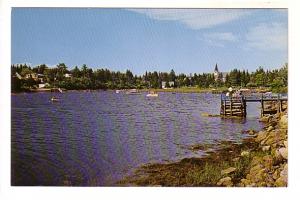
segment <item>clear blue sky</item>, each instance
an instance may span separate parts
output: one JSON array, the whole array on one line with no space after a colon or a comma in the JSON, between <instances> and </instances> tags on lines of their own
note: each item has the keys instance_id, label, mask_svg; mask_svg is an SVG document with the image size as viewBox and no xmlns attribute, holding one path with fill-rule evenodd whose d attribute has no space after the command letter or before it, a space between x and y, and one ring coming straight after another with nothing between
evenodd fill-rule
<instances>
[{"instance_id":1,"label":"clear blue sky","mask_svg":"<svg viewBox=\"0 0 300 200\"><path fill-rule=\"evenodd\" d=\"M76 65L80 67L85 64L92 68L104 68L123 71L129 69L136 74L141 74L146 71L164 71L169 72L172 68L177 73L194 73L211 72L217 62L220 71L228 71L235 68L253 71L260 66L269 69L279 68L288 61L287 43L288 33L288 14L286 9L146 9L110 9L88 8L12 8L12 63L29 63L33 66L44 63L50 66L63 62L71 69Z\"/></svg>"}]
</instances>

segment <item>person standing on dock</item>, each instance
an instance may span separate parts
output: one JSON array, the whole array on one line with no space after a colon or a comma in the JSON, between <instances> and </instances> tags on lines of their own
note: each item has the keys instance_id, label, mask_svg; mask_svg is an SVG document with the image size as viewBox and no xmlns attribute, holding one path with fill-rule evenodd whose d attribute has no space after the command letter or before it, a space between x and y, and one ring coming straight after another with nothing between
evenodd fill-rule
<instances>
[{"instance_id":1,"label":"person standing on dock","mask_svg":"<svg viewBox=\"0 0 300 200\"><path fill-rule=\"evenodd\" d=\"M232 97L232 92L233 90L231 86L230 88L229 86L228 91L226 94L227 97Z\"/></svg>"}]
</instances>

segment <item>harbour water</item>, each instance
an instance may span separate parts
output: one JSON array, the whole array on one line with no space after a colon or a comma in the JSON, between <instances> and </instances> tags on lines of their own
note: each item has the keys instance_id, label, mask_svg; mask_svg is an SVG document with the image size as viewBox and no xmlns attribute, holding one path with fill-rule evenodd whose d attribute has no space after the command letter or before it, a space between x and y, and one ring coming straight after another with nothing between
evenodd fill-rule
<instances>
[{"instance_id":1,"label":"harbour water","mask_svg":"<svg viewBox=\"0 0 300 200\"><path fill-rule=\"evenodd\" d=\"M225 119L218 117L205 117L202 113L219 114L220 110L220 95L208 93L179 93L163 92L157 97L146 97L146 93L131 95L109 91L95 91L91 92L77 91L70 91L63 93L55 93L59 100L55 102L49 101L54 93L19 93L11 96L12 106L11 132L12 184L26 186L32 185L53 186L67 185L82 186L113 186L119 180L130 173L140 165L148 163L177 161L183 158L205 156L205 151L192 151L187 147L197 144L211 144L213 150L221 141L229 141L240 142L248 134L242 134L241 131L250 129L259 130L263 126L258 121L260 111L257 103L249 103L247 109L247 118L243 120Z\"/></svg>"}]
</instances>

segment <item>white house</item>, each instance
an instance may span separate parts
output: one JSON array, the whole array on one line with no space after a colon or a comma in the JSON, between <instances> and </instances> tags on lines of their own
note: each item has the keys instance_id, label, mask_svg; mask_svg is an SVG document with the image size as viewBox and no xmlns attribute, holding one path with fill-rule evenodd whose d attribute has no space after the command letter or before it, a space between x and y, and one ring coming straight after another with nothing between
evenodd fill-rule
<instances>
[{"instance_id":1,"label":"white house","mask_svg":"<svg viewBox=\"0 0 300 200\"><path fill-rule=\"evenodd\" d=\"M42 84L38 84L38 88L42 88L49 87L51 85L48 83L40 83Z\"/></svg>"},{"instance_id":2,"label":"white house","mask_svg":"<svg viewBox=\"0 0 300 200\"><path fill-rule=\"evenodd\" d=\"M73 74L68 73L64 74L64 77L67 78L71 78L73 76L71 75Z\"/></svg>"},{"instance_id":3,"label":"white house","mask_svg":"<svg viewBox=\"0 0 300 200\"><path fill-rule=\"evenodd\" d=\"M39 80L42 84L44 81L45 75L41 74L37 74L37 76L36 80Z\"/></svg>"},{"instance_id":4,"label":"white house","mask_svg":"<svg viewBox=\"0 0 300 200\"><path fill-rule=\"evenodd\" d=\"M36 73L30 73L25 75L25 79L27 79L31 78L35 80L35 81L39 81L43 83L45 75Z\"/></svg>"},{"instance_id":5,"label":"white house","mask_svg":"<svg viewBox=\"0 0 300 200\"><path fill-rule=\"evenodd\" d=\"M167 82L166 81L162 81L161 85L162 83L162 89L166 89L167 88L166 85ZM168 82L169 84L169 88L173 88L174 86L174 81L170 81Z\"/></svg>"},{"instance_id":6,"label":"white house","mask_svg":"<svg viewBox=\"0 0 300 200\"><path fill-rule=\"evenodd\" d=\"M37 79L38 78L38 74L36 73L27 73L29 74L25 74L25 79L30 79L28 78Z\"/></svg>"}]
</instances>

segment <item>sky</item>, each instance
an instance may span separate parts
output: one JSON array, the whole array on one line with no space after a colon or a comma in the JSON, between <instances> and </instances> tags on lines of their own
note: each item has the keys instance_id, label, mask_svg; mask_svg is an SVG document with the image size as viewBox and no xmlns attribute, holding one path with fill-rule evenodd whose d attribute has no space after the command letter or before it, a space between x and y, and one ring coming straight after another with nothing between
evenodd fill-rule
<instances>
[{"instance_id":1,"label":"sky","mask_svg":"<svg viewBox=\"0 0 300 200\"><path fill-rule=\"evenodd\" d=\"M153 71L170 72L172 68L177 73L209 73L213 71L216 62L220 71L226 72L235 68L253 71L261 66L267 69L279 68L288 61L288 14L287 9L119 9L97 8L12 8L12 64L27 63L33 66L40 64L46 64L51 67L64 62L70 70L76 66L80 67L84 64L93 69L102 68L124 72L127 68L135 74L142 74L146 71Z\"/></svg>"}]
</instances>

